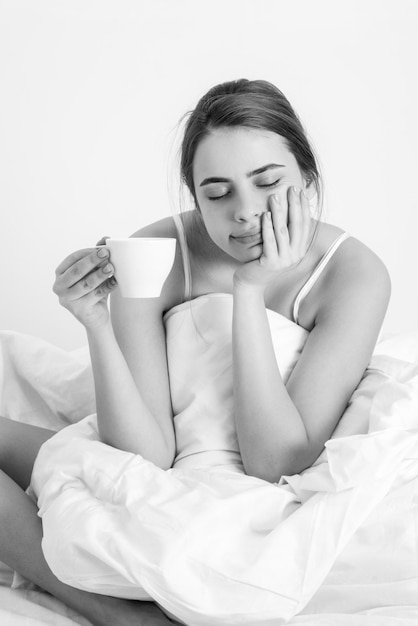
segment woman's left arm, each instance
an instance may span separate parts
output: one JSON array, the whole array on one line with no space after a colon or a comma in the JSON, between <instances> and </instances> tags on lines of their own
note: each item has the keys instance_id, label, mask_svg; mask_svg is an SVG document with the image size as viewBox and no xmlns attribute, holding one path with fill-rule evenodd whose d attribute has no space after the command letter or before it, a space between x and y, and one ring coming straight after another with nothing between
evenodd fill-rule
<instances>
[{"instance_id":1,"label":"woman's left arm","mask_svg":"<svg viewBox=\"0 0 418 626\"><path fill-rule=\"evenodd\" d=\"M361 379L368 364L384 318L390 294L390 283L385 266L374 254L359 242L353 239L344 244L352 246L349 263L343 258L327 272L326 294L317 313L314 327L310 333L298 362L285 386L277 364L262 291L244 283L236 283L234 290L233 345L235 419L240 450L246 472L272 482L278 481L281 476L298 473L310 466L319 455L342 415L350 397Z\"/></svg>"}]
</instances>

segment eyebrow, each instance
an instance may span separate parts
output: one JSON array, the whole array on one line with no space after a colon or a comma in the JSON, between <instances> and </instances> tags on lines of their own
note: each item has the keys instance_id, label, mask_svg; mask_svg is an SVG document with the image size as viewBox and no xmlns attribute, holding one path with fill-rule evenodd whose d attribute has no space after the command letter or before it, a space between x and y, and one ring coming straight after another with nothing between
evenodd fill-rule
<instances>
[{"instance_id":1,"label":"eyebrow","mask_svg":"<svg viewBox=\"0 0 418 626\"><path fill-rule=\"evenodd\" d=\"M285 166L281 164L270 163L247 173L246 176L249 178L262 173L271 169L280 168ZM200 187L213 183L223 183L230 182L230 179L226 178L218 177L210 177L205 179L200 183Z\"/></svg>"}]
</instances>

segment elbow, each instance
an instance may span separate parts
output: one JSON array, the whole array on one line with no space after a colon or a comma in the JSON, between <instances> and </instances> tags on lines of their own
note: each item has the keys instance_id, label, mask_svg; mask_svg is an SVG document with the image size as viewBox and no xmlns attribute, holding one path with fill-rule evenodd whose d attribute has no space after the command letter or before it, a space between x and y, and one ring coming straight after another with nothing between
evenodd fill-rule
<instances>
[{"instance_id":1,"label":"elbow","mask_svg":"<svg viewBox=\"0 0 418 626\"><path fill-rule=\"evenodd\" d=\"M258 464L257 466L254 464L244 464L245 470L247 475L272 483L276 483L280 480L281 474L273 465L265 465Z\"/></svg>"},{"instance_id":2,"label":"elbow","mask_svg":"<svg viewBox=\"0 0 418 626\"><path fill-rule=\"evenodd\" d=\"M174 450L165 448L160 450L151 451L147 457L143 456L140 451L134 451L133 450L134 454L138 454L153 464L163 470L167 470L171 468L173 464L175 456Z\"/></svg>"},{"instance_id":3,"label":"elbow","mask_svg":"<svg viewBox=\"0 0 418 626\"><path fill-rule=\"evenodd\" d=\"M172 431L168 437L165 438L164 456L162 460L162 464L158 465L164 470L172 469L175 459L176 455L176 440L174 430Z\"/></svg>"},{"instance_id":4,"label":"elbow","mask_svg":"<svg viewBox=\"0 0 418 626\"><path fill-rule=\"evenodd\" d=\"M274 484L279 481L282 476L291 476L297 474L310 467L314 460L308 452L305 445L296 445L287 448L286 450L278 451L274 454L265 455L261 457L255 458L244 462L244 467L247 474Z\"/></svg>"},{"instance_id":5,"label":"elbow","mask_svg":"<svg viewBox=\"0 0 418 626\"><path fill-rule=\"evenodd\" d=\"M147 460L151 461L155 465L164 470L172 468L174 462L175 456L175 446L170 443L166 443L166 445L159 449L154 452L155 453L149 456L152 457Z\"/></svg>"},{"instance_id":6,"label":"elbow","mask_svg":"<svg viewBox=\"0 0 418 626\"><path fill-rule=\"evenodd\" d=\"M161 458L159 463L156 463L161 469L166 470L171 469L173 465L175 458L175 450L174 448L171 450L167 450L165 454Z\"/></svg>"},{"instance_id":7,"label":"elbow","mask_svg":"<svg viewBox=\"0 0 418 626\"><path fill-rule=\"evenodd\" d=\"M176 442L174 430L169 432L167 436L164 437L164 445L161 451L161 458L159 463L156 463L161 469L166 470L171 469L175 460L176 452Z\"/></svg>"}]
</instances>

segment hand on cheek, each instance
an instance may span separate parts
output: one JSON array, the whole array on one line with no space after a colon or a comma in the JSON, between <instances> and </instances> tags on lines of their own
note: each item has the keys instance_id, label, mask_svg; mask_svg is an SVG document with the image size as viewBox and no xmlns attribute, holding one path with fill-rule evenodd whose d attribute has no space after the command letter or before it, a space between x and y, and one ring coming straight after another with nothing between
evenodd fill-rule
<instances>
[{"instance_id":1,"label":"hand on cheek","mask_svg":"<svg viewBox=\"0 0 418 626\"><path fill-rule=\"evenodd\" d=\"M311 220L308 199L299 188L291 187L286 192L270 196L268 210L262 215L262 227L263 249L261 256L256 260L245 264L235 272L235 278L238 283L252 284L264 287L276 278L280 273L293 267L305 256L309 244L310 224Z\"/></svg>"}]
</instances>

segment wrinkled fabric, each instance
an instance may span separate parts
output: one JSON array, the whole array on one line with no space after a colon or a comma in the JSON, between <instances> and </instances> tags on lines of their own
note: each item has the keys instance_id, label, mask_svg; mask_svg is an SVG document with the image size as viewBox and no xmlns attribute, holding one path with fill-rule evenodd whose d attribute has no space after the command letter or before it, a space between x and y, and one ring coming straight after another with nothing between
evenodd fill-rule
<instances>
[{"instance_id":1,"label":"wrinkled fabric","mask_svg":"<svg viewBox=\"0 0 418 626\"><path fill-rule=\"evenodd\" d=\"M374 624L416 623L418 616L417 496L418 475L418 334L401 335L379 343L366 371L330 441L313 466L298 475L283 477L277 485L244 475L231 422L232 382L231 327L232 299L216 294L173 308L166 317L169 368L178 443L176 464L170 471L161 470L138 455L117 450L100 442L94 413L58 433L42 447L34 468L32 487L37 496L44 529L43 550L48 563L59 579L81 589L123 597L152 598L183 622L193 626L219 624L277 625L282 624ZM281 315L267 311L281 374L286 381L302 350L308 333Z\"/></svg>"},{"instance_id":2,"label":"wrinkled fabric","mask_svg":"<svg viewBox=\"0 0 418 626\"><path fill-rule=\"evenodd\" d=\"M72 351L66 351L36 337L12 331L0 331L0 415L16 421L27 423L54 430L58 430L87 416L95 411L94 385L88 349L87 347Z\"/></svg>"}]
</instances>

